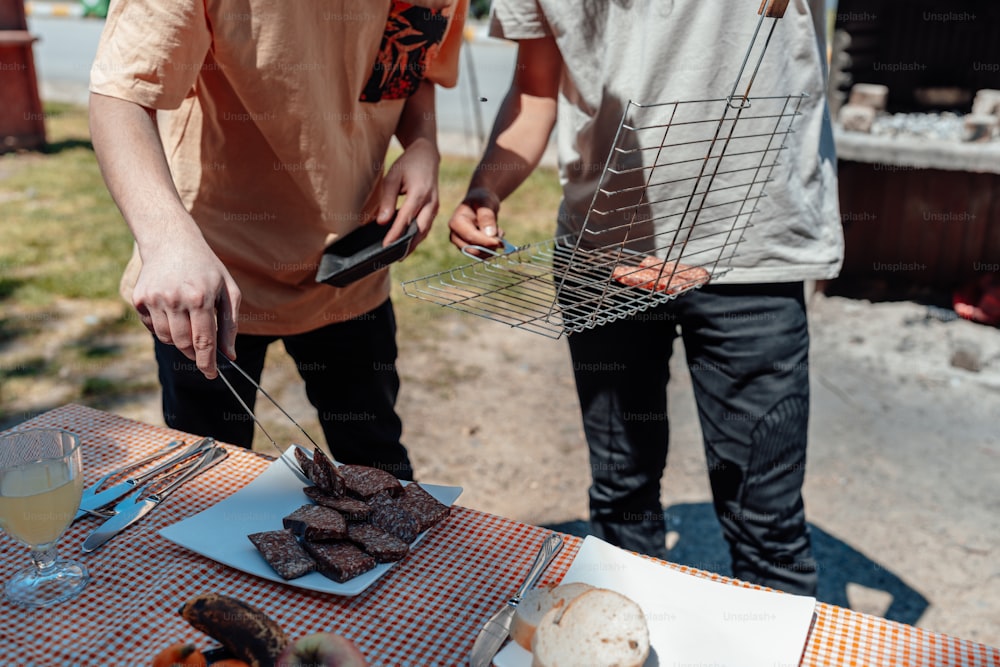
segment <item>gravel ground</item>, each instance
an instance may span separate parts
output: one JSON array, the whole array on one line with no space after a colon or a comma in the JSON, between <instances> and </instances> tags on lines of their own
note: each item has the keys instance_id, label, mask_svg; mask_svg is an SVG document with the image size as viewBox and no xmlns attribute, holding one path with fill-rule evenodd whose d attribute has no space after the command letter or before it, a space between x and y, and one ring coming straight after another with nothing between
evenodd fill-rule
<instances>
[{"instance_id":1,"label":"gravel ground","mask_svg":"<svg viewBox=\"0 0 1000 667\"><path fill-rule=\"evenodd\" d=\"M810 301L813 400L809 465L805 496L821 573L821 600L993 645L1000 644L1000 505L1000 435L996 426L1000 405L1000 331L961 320L942 322L927 307L910 301L875 303L815 293ZM566 344L465 316L454 319L436 340L405 344L399 364L405 384L400 408L407 422L406 436L422 479L464 486L462 504L579 534L585 530L588 467ZM671 452L663 490L673 561L727 574L728 554L712 511L700 435L681 345L677 347L670 390Z\"/></svg>"}]
</instances>

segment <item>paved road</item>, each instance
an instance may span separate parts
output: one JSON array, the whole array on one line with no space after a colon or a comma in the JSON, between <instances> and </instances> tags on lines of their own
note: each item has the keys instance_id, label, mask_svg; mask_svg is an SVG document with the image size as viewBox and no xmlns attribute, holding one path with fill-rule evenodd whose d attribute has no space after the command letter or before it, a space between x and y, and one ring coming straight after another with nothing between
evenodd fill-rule
<instances>
[{"instance_id":1,"label":"paved road","mask_svg":"<svg viewBox=\"0 0 1000 667\"><path fill-rule=\"evenodd\" d=\"M28 20L29 31L40 39L34 46L34 56L43 99L86 104L89 71L104 24L103 20L60 17L30 16Z\"/></svg>"},{"instance_id":2,"label":"paved road","mask_svg":"<svg viewBox=\"0 0 1000 667\"><path fill-rule=\"evenodd\" d=\"M441 135L442 151L454 154L478 154L489 132L501 101L510 83L514 69L516 50L512 43L487 37L482 26L476 26L476 34L463 51L458 85L452 89L439 88L437 96L438 105L438 124Z\"/></svg>"}]
</instances>

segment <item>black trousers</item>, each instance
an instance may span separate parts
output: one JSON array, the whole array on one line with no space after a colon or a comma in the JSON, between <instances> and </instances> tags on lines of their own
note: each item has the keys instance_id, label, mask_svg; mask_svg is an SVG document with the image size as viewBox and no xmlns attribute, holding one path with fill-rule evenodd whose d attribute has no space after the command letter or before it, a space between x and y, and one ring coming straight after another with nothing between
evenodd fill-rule
<instances>
[{"instance_id":1,"label":"black trousers","mask_svg":"<svg viewBox=\"0 0 1000 667\"><path fill-rule=\"evenodd\" d=\"M395 319L391 301L386 301L382 306L355 319L336 323L306 333L280 337L305 384L308 399L316 409L329 450L339 462L381 467L402 479L412 479L413 471L407 452L401 441L402 423L395 410L400 381L394 364L397 356ZM192 362L172 346L154 339L163 399L164 420L170 427L246 447L252 444L255 424L232 395L221 379L207 380ZM237 363L259 383L268 346L279 337L239 334L236 341ZM232 383L248 406L254 407L257 393L255 388L226 361L220 358L219 371Z\"/></svg>"},{"instance_id":2,"label":"black trousers","mask_svg":"<svg viewBox=\"0 0 1000 667\"><path fill-rule=\"evenodd\" d=\"M801 494L804 479L809 403L808 349L809 342L802 283L707 286L654 309L568 337L592 470L592 484L589 492L592 532L602 539L631 550L666 559L666 524L659 493L670 440L666 393L672 344L681 335L697 404L715 510L731 552L734 577L798 594L815 595L817 579Z\"/></svg>"}]
</instances>

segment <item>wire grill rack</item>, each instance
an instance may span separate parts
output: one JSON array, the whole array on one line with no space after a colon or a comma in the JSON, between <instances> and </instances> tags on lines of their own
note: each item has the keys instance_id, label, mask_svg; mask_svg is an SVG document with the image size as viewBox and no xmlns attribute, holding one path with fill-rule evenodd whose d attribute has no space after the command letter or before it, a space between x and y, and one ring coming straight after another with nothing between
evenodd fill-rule
<instances>
[{"instance_id":1,"label":"wire grill rack","mask_svg":"<svg viewBox=\"0 0 1000 667\"><path fill-rule=\"evenodd\" d=\"M403 283L404 294L553 338L589 329L655 307L726 273L769 181L773 179L806 94L750 98L749 93L771 34L758 46L759 23L728 98L627 105L591 205L579 232L498 253L489 250L485 259ZM758 56L742 95L736 95L753 54ZM762 7L761 21L770 16Z\"/></svg>"}]
</instances>

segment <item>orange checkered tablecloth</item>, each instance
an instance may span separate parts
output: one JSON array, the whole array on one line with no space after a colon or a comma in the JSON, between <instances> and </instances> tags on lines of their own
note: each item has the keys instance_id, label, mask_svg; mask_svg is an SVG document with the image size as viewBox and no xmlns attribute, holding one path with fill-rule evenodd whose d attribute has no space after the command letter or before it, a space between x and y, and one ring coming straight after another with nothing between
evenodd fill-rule
<instances>
[{"instance_id":1,"label":"orange checkered tablecloth","mask_svg":"<svg viewBox=\"0 0 1000 667\"><path fill-rule=\"evenodd\" d=\"M93 577L85 592L71 602L39 610L25 610L0 599L0 664L63 667L127 667L149 665L154 654L169 643L188 639L205 648L214 643L189 626L177 613L184 601L196 593L213 592L234 596L265 611L293 637L324 630L345 634L355 642L374 667L464 665L478 629L520 584L547 529L457 506L445 523L433 528L412 554L364 593L350 598L310 592L253 577L178 547L157 534L160 529L208 507L243 487L268 465L266 458L235 447L226 461L182 487L150 515L97 552L83 557L78 548L94 524L87 518L73 525L59 543L61 555L83 558ZM801 663L802 667L955 666L973 667L1000 666L1000 650L821 603ZM40 415L15 428L50 426L74 431L82 438L86 482L175 438L189 435L71 404ZM26 550L5 536L0 539L0 579L5 580L29 562ZM566 535L564 547L543 577L543 583L558 583L570 565L582 540ZM666 564L688 573L739 584L710 573Z\"/></svg>"}]
</instances>

